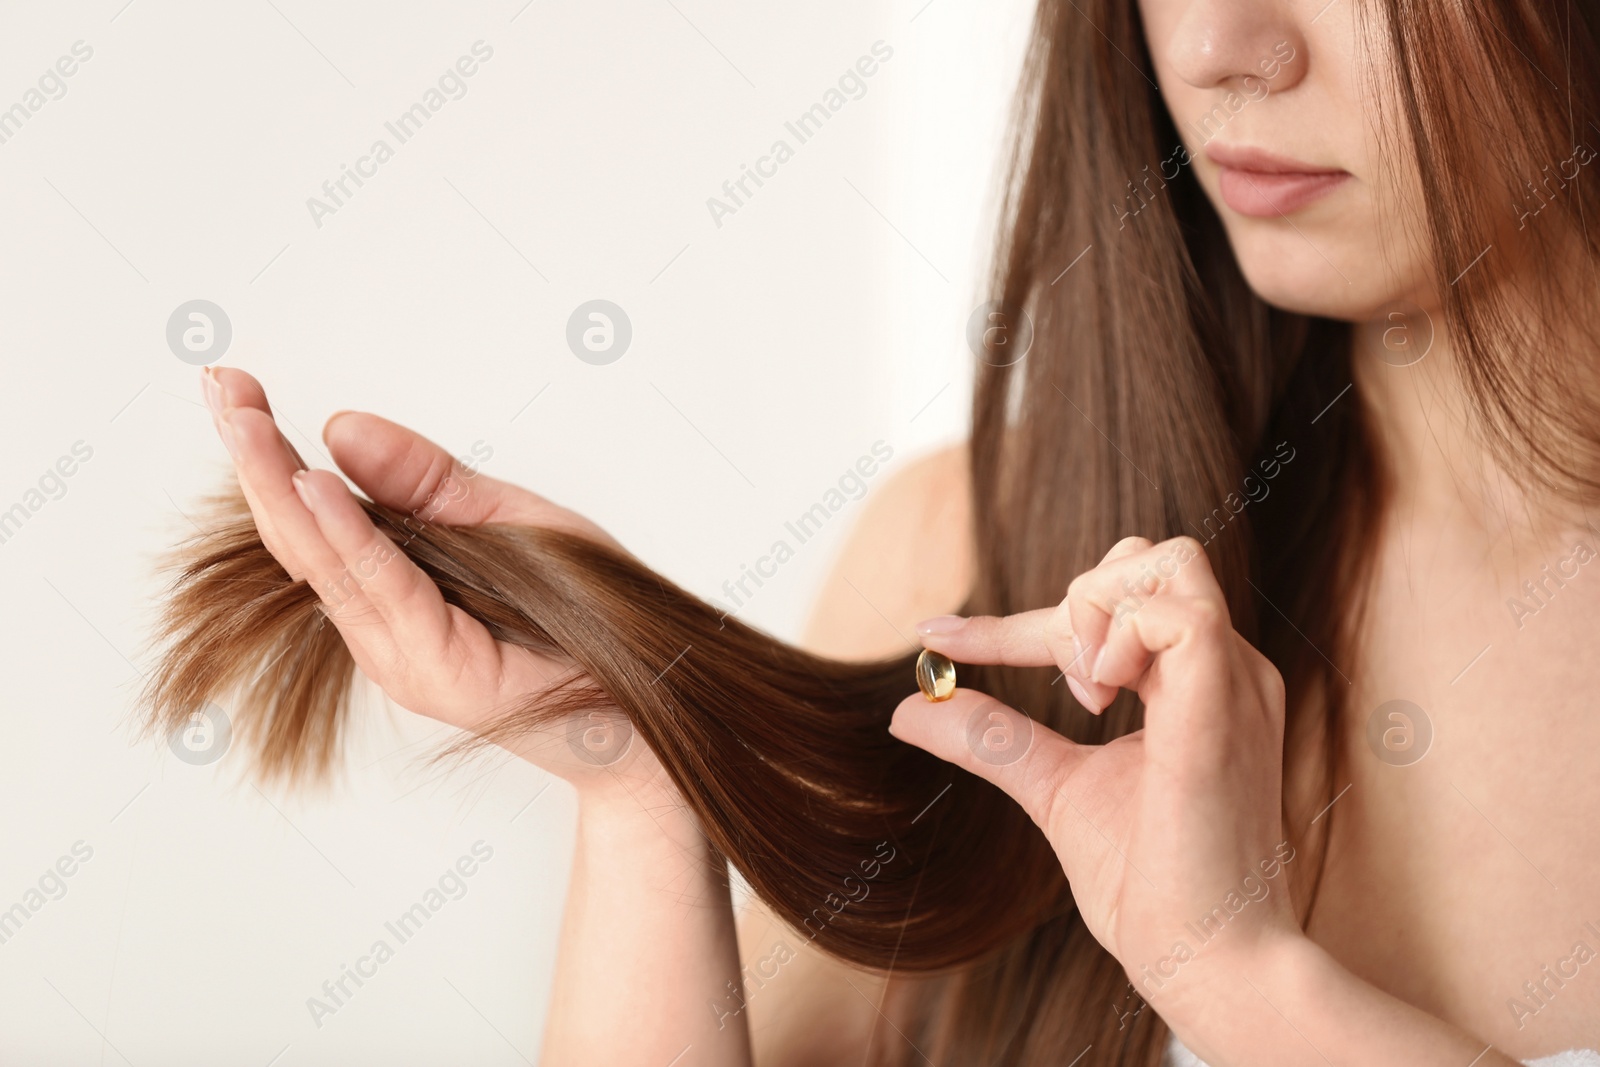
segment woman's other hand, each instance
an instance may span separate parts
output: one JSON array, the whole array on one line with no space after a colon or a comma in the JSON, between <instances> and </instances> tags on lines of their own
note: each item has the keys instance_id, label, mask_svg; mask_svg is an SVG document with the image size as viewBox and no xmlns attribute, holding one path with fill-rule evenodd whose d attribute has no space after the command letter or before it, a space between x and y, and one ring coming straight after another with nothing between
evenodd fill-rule
<instances>
[{"instance_id":1,"label":"woman's other hand","mask_svg":"<svg viewBox=\"0 0 1600 1067\"><path fill-rule=\"evenodd\" d=\"M1047 667L1062 670L1079 701L1098 714L1121 687L1136 690L1145 707L1144 728L1102 746L1079 745L980 692L962 689L943 703L910 696L895 711L890 732L1000 786L1022 806L1052 842L1088 928L1122 964L1142 996L1163 1009L1204 979L1184 971L1198 958L1242 974L1261 951L1301 937L1282 867L1294 858L1281 820L1284 689L1276 668L1235 631L1221 590L1198 541L1186 537L1158 544L1132 537L1115 546L1097 567L1075 578L1061 606L1011 616L931 619L919 627L925 645L959 662Z\"/></svg>"},{"instance_id":2,"label":"woman's other hand","mask_svg":"<svg viewBox=\"0 0 1600 1067\"><path fill-rule=\"evenodd\" d=\"M236 368L206 368L201 386L265 546L293 579L309 582L361 670L402 707L467 731L475 731L532 695L571 677L574 664L495 639L479 621L445 601L439 589L391 539L377 529L342 479L330 470L309 470L276 425L263 388L250 374ZM613 546L617 543L589 520L526 490L463 467L449 452L413 431L370 413L340 412L327 422L322 436L334 461L373 501L412 516L408 522L459 525L506 523L562 528ZM662 768L615 708L601 707L582 721L571 720L527 733L510 744L519 755L574 783L582 797L628 799L652 805L676 794Z\"/></svg>"}]
</instances>

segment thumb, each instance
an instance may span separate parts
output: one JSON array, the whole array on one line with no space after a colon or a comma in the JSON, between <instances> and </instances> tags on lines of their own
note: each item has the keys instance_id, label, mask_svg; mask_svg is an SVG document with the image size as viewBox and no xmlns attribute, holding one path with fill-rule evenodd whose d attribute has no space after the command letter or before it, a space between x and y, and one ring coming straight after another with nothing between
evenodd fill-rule
<instances>
[{"instance_id":1,"label":"thumb","mask_svg":"<svg viewBox=\"0 0 1600 1067\"><path fill-rule=\"evenodd\" d=\"M377 503L399 510L413 512L426 510L429 518L447 524L473 524L489 521L500 502L498 492L465 492L461 472L454 457L442 447L410 429L379 416L363 412L341 411L332 416L324 427L323 438L338 466Z\"/></svg>"},{"instance_id":2,"label":"thumb","mask_svg":"<svg viewBox=\"0 0 1600 1067\"><path fill-rule=\"evenodd\" d=\"M894 711L889 728L890 734L991 782L1013 798L1040 827L1047 830L1061 786L1095 748L1078 744L982 692L959 688L948 700L933 702L919 693L905 698Z\"/></svg>"},{"instance_id":3,"label":"thumb","mask_svg":"<svg viewBox=\"0 0 1600 1067\"><path fill-rule=\"evenodd\" d=\"M468 473L446 449L413 430L372 413L343 411L329 418L322 435L337 465L377 503L447 526L502 522L570 529L595 539L616 543L588 520L525 489L481 473Z\"/></svg>"}]
</instances>

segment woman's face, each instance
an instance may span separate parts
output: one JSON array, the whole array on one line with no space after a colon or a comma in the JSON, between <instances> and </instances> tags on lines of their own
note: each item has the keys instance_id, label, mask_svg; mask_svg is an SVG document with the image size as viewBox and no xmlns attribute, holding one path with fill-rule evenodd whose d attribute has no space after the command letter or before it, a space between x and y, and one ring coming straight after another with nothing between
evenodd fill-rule
<instances>
[{"instance_id":1,"label":"woman's face","mask_svg":"<svg viewBox=\"0 0 1600 1067\"><path fill-rule=\"evenodd\" d=\"M1391 158L1407 138L1393 138L1394 109L1380 108L1370 71L1388 69L1380 17L1366 37L1358 27L1356 0L1139 0L1160 89L1198 179L1226 227L1235 256L1252 288L1267 302L1288 310L1356 321L1371 320L1403 300L1431 309L1436 303L1427 256L1419 245L1421 192L1407 148L1403 167L1380 165L1380 145L1388 145Z\"/></svg>"}]
</instances>

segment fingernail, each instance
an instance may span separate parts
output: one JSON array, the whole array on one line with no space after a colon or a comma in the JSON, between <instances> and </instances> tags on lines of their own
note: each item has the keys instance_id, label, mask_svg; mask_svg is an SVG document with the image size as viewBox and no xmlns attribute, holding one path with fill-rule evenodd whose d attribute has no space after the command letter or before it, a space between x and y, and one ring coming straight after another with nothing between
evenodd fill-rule
<instances>
[{"instance_id":1,"label":"fingernail","mask_svg":"<svg viewBox=\"0 0 1600 1067\"><path fill-rule=\"evenodd\" d=\"M230 455L237 461L239 456L230 414L226 411L218 417L218 427L219 433Z\"/></svg>"},{"instance_id":2,"label":"fingernail","mask_svg":"<svg viewBox=\"0 0 1600 1067\"><path fill-rule=\"evenodd\" d=\"M1100 671L1107 651L1107 647L1101 647L1095 657L1093 665L1090 672L1090 680L1100 684L1105 684L1100 676Z\"/></svg>"},{"instance_id":3,"label":"fingernail","mask_svg":"<svg viewBox=\"0 0 1600 1067\"><path fill-rule=\"evenodd\" d=\"M1078 636L1074 633L1072 636L1072 643L1074 652L1074 656L1070 668L1078 668L1085 656L1085 650Z\"/></svg>"},{"instance_id":4,"label":"fingernail","mask_svg":"<svg viewBox=\"0 0 1600 1067\"><path fill-rule=\"evenodd\" d=\"M1101 709L1091 698L1085 688L1075 679L1070 676L1066 676L1067 685L1076 700L1088 710L1092 712L1097 712Z\"/></svg>"},{"instance_id":5,"label":"fingernail","mask_svg":"<svg viewBox=\"0 0 1600 1067\"><path fill-rule=\"evenodd\" d=\"M223 406L220 402L217 385L212 375L210 367L204 367L199 374L203 397L209 411L215 416L220 416Z\"/></svg>"},{"instance_id":6,"label":"fingernail","mask_svg":"<svg viewBox=\"0 0 1600 1067\"><path fill-rule=\"evenodd\" d=\"M942 615L923 620L917 624L916 629L919 635L926 636L948 634L954 632L964 626L967 621L964 617L956 615Z\"/></svg>"},{"instance_id":7,"label":"fingernail","mask_svg":"<svg viewBox=\"0 0 1600 1067\"><path fill-rule=\"evenodd\" d=\"M304 482L304 471L295 471L291 477L292 483L297 495L305 507L315 515L316 509L313 505L309 491Z\"/></svg>"}]
</instances>

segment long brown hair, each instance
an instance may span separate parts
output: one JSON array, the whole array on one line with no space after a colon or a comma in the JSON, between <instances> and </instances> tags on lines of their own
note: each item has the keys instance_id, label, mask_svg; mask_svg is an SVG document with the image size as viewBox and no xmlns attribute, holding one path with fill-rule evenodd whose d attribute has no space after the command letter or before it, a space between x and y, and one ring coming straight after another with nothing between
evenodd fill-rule
<instances>
[{"instance_id":1,"label":"long brown hair","mask_svg":"<svg viewBox=\"0 0 1600 1067\"><path fill-rule=\"evenodd\" d=\"M1348 326L1271 309L1248 289L1213 210L1188 170L1144 181L1181 142L1156 88L1136 5L1129 0L1041 0L1018 105L1013 170L993 292L1002 307L1027 311L1036 337L1024 360L980 360L970 446L978 568L966 612L1000 615L1058 603L1071 579L1123 535L1194 535L1204 543L1241 631L1276 662L1289 685L1288 747L1310 745L1318 780L1292 796L1326 799L1338 779L1337 723L1357 648L1353 630L1385 474L1351 385ZM406 516L370 503L365 508L455 603L504 640L572 657L579 679L514 711L484 735L492 740L602 704L619 708L663 762L712 842L777 914L825 950L866 967L934 978L899 984L910 1040L935 1063L1042 1065L1156 1064L1166 1031L1130 991L1122 967L1087 934L1050 846L1017 806L993 787L887 735L890 712L913 685L910 658L856 665L816 658L727 617L627 555L564 532L520 527L415 527ZM1571 286L1592 285L1597 249L1580 220L1595 215L1594 183L1586 174L1548 181L1597 118L1597 14L1589 6L1515 0L1456 6L1421 0L1371 0L1395 56L1387 76L1407 160L1417 160L1446 322L1487 440L1545 483L1577 497L1596 488L1600 454L1588 383L1544 349L1533 354L1508 344L1527 317L1497 284L1515 260L1508 249L1461 273L1537 193L1541 210L1518 247L1583 258ZM164 654L145 696L155 725L172 731L212 697L237 689L234 717L268 773L314 776L336 759L340 712L354 665L307 584L292 581L264 548L236 487L216 497L203 534L184 546L157 635ZM1080 742L1102 742L1140 727L1141 709L1129 693L1098 719L1080 709L1044 669L963 668L962 679ZM1576 292L1550 287L1537 295L1552 336L1582 329ZM1306 823L1322 803L1285 805L1294 840L1318 857ZM1125 186L1143 187L1138 216L1126 217ZM1467 69L1489 72L1495 87L1462 84Z\"/></svg>"}]
</instances>

